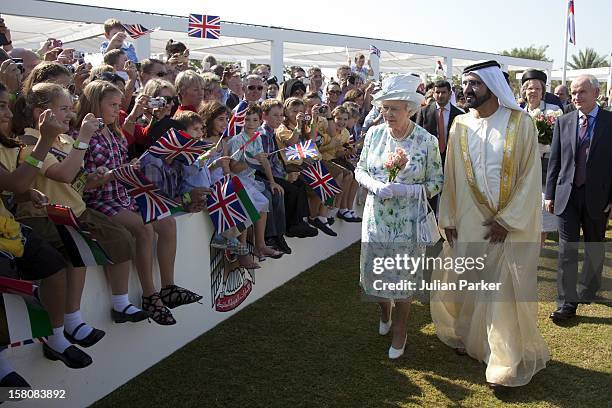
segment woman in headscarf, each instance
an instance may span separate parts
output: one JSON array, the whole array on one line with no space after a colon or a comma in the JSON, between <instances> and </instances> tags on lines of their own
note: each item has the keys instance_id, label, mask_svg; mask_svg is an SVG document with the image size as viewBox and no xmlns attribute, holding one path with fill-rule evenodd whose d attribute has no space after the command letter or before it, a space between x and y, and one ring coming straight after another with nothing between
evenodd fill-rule
<instances>
[{"instance_id":1,"label":"woman in headscarf","mask_svg":"<svg viewBox=\"0 0 612 408\"><path fill-rule=\"evenodd\" d=\"M300 99L305 95L306 91L306 87L303 82L298 79L290 79L282 83L278 94L278 98L284 103L286 99L292 97L296 97Z\"/></svg>"}]
</instances>

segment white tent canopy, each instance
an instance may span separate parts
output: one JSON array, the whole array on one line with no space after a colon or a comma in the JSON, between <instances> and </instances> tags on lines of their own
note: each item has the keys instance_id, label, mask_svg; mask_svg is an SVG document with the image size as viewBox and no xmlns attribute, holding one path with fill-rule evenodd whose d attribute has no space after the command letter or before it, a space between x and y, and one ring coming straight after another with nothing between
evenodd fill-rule
<instances>
[{"instance_id":1,"label":"white tent canopy","mask_svg":"<svg viewBox=\"0 0 612 408\"><path fill-rule=\"evenodd\" d=\"M38 0L20 0L3 3L3 16L11 30L14 46L36 49L48 38L57 38L73 48L89 53L98 53L100 44L104 40L102 23L109 18L116 18L125 23L137 23L149 28L161 27L157 31L134 42L140 59L164 53L165 45L170 38L187 44L192 58L201 58L209 53L222 61L247 61L251 63L271 63L273 74L281 79L284 65L319 66L323 68L334 68L347 62L346 49L351 56L358 50L368 50L371 44L381 50L380 72L413 72L434 73L438 59L444 64L447 73L459 74L464 67L478 60L496 59L508 70L523 70L529 68L538 68L550 73L553 63L504 56L489 53L406 42L330 34L221 21L221 37L218 41L187 37L187 17L156 14Z\"/></svg>"}]
</instances>

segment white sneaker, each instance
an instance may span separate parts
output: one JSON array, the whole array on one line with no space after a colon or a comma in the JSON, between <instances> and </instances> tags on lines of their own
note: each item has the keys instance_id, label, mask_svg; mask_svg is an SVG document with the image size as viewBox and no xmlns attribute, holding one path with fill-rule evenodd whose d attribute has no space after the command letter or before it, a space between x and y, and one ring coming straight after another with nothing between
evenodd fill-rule
<instances>
[{"instance_id":1,"label":"white sneaker","mask_svg":"<svg viewBox=\"0 0 612 408\"><path fill-rule=\"evenodd\" d=\"M405 346L406 346L407 336L406 337L403 344L403 345L401 349L397 349L392 346L390 346L388 353L389 360L390 359L396 359L400 357L404 354Z\"/></svg>"}]
</instances>

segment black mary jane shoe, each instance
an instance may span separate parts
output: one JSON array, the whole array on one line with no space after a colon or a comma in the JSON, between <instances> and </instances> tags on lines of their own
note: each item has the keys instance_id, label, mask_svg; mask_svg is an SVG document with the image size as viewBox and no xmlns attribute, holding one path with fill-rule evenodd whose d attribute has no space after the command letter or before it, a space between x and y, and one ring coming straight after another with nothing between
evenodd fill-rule
<instances>
[{"instance_id":1,"label":"black mary jane shoe","mask_svg":"<svg viewBox=\"0 0 612 408\"><path fill-rule=\"evenodd\" d=\"M159 294L161 300L164 305L171 309L184 305L198 302L204 297L187 289L180 287L176 285L168 285L160 290Z\"/></svg>"},{"instance_id":2,"label":"black mary jane shoe","mask_svg":"<svg viewBox=\"0 0 612 408\"><path fill-rule=\"evenodd\" d=\"M13 371L3 377L0 381L0 388L31 388L31 385L21 376L17 372Z\"/></svg>"},{"instance_id":3,"label":"black mary jane shoe","mask_svg":"<svg viewBox=\"0 0 612 408\"><path fill-rule=\"evenodd\" d=\"M92 327L92 331L84 338L79 340L75 337L81 327L87 324L83 322L76 327L70 335L64 328L64 335L67 340L73 344L76 344L82 347L88 348L92 346L98 342L104 337L106 333L102 330L100 330Z\"/></svg>"},{"instance_id":4,"label":"black mary jane shoe","mask_svg":"<svg viewBox=\"0 0 612 408\"><path fill-rule=\"evenodd\" d=\"M43 354L45 358L54 361L60 360L69 368L77 369L84 368L92 364L93 360L90 356L75 346L73 345L65 349L64 352L60 353L52 349L47 343L43 343Z\"/></svg>"},{"instance_id":5,"label":"black mary jane shoe","mask_svg":"<svg viewBox=\"0 0 612 408\"><path fill-rule=\"evenodd\" d=\"M111 308L111 316L114 322L116 323L135 322L139 322L146 319L151 317L151 313L144 310L139 310L135 313L129 314L126 311L131 307L137 308L134 305L130 304L124 308L122 312L118 312Z\"/></svg>"}]
</instances>

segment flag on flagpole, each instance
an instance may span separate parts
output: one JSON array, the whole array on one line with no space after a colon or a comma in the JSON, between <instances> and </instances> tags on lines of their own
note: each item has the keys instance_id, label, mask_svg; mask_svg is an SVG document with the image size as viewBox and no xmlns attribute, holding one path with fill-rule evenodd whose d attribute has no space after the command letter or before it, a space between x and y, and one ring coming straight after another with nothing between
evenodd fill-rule
<instances>
[{"instance_id":1,"label":"flag on flagpole","mask_svg":"<svg viewBox=\"0 0 612 408\"><path fill-rule=\"evenodd\" d=\"M212 147L212 144L196 139L191 138L188 134L177 129L171 128L146 151L156 157L172 161L176 159L187 165L191 165L199 156Z\"/></svg>"},{"instance_id":2,"label":"flag on flagpole","mask_svg":"<svg viewBox=\"0 0 612 408\"><path fill-rule=\"evenodd\" d=\"M52 325L49 316L47 312L38 299L37 293L37 286L30 282L0 277L0 346L14 347L33 343L53 334Z\"/></svg>"},{"instance_id":3,"label":"flag on flagpole","mask_svg":"<svg viewBox=\"0 0 612 408\"><path fill-rule=\"evenodd\" d=\"M196 14L189 14L188 31L188 36L193 37L211 39L219 39L221 30L220 17L216 16Z\"/></svg>"},{"instance_id":4,"label":"flag on flagpole","mask_svg":"<svg viewBox=\"0 0 612 408\"><path fill-rule=\"evenodd\" d=\"M211 188L212 192L207 196L207 208L216 231L220 234L225 231L247 221L248 217L247 213L244 208L236 191L234 182L237 177L233 176L226 176L216 182Z\"/></svg>"},{"instance_id":5,"label":"flag on flagpole","mask_svg":"<svg viewBox=\"0 0 612 408\"><path fill-rule=\"evenodd\" d=\"M234 110L227 127L222 136L223 138L228 137L230 138L242 132L245 122L246 117L246 113L248 106L248 102L243 100L237 106Z\"/></svg>"},{"instance_id":6,"label":"flag on flagpole","mask_svg":"<svg viewBox=\"0 0 612 408\"><path fill-rule=\"evenodd\" d=\"M287 161L295 161L308 158L315 158L319 157L319 152L317 148L315 143L311 140L306 140L285 148L285 154Z\"/></svg>"},{"instance_id":7,"label":"flag on flagpole","mask_svg":"<svg viewBox=\"0 0 612 408\"><path fill-rule=\"evenodd\" d=\"M137 39L143 36L153 32L159 30L159 26L153 29L148 29L146 28L140 24L122 24L123 27L128 35L133 39Z\"/></svg>"},{"instance_id":8,"label":"flag on flagpole","mask_svg":"<svg viewBox=\"0 0 612 408\"><path fill-rule=\"evenodd\" d=\"M375 55L380 58L381 54L381 52L376 46L372 45L370 45L370 54L373 55L371 54Z\"/></svg>"},{"instance_id":9,"label":"flag on flagpole","mask_svg":"<svg viewBox=\"0 0 612 408\"><path fill-rule=\"evenodd\" d=\"M569 42L575 45L576 45L575 29L574 8L574 0L569 0L568 7L568 15L567 26Z\"/></svg>"},{"instance_id":10,"label":"flag on flagpole","mask_svg":"<svg viewBox=\"0 0 612 408\"><path fill-rule=\"evenodd\" d=\"M324 204L329 199L342 192L342 191L332 176L328 171L322 162L318 161L310 165L306 169L300 170L306 182L315 192Z\"/></svg>"},{"instance_id":11,"label":"flag on flagpole","mask_svg":"<svg viewBox=\"0 0 612 408\"><path fill-rule=\"evenodd\" d=\"M127 193L135 199L141 213L144 223L148 223L171 215L181 207L180 204L158 193L159 189L144 176L140 171L135 169L132 165L129 165L117 168L112 171L116 180L126 187Z\"/></svg>"},{"instance_id":12,"label":"flag on flagpole","mask_svg":"<svg viewBox=\"0 0 612 408\"><path fill-rule=\"evenodd\" d=\"M85 231L72 211L70 207L54 204L50 204L46 207L48 218L55 224L62 241L66 248L72 264L77 267L104 265L113 264L112 260L108 256L98 242L90 236L89 232Z\"/></svg>"}]
</instances>

